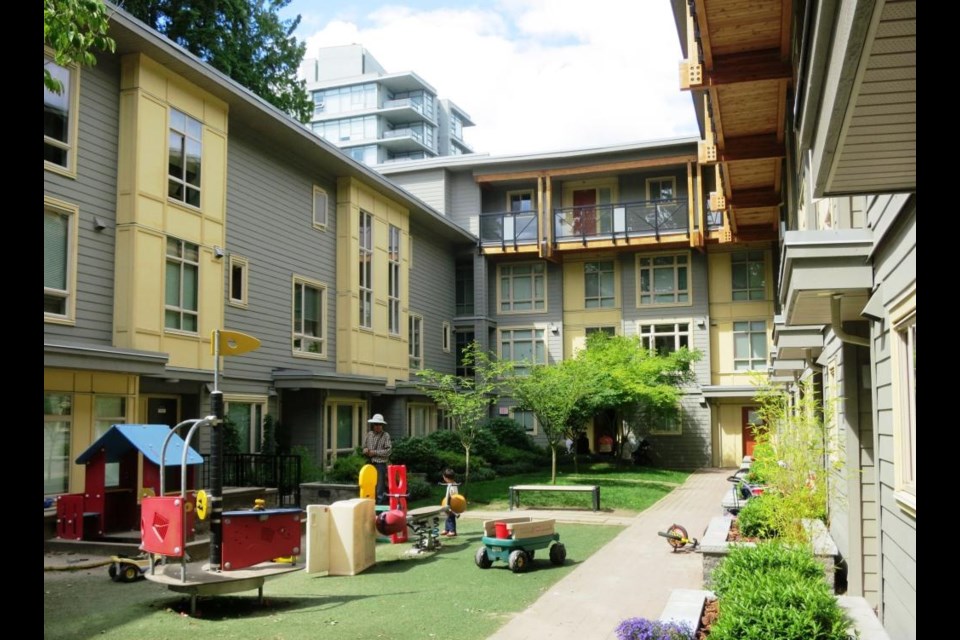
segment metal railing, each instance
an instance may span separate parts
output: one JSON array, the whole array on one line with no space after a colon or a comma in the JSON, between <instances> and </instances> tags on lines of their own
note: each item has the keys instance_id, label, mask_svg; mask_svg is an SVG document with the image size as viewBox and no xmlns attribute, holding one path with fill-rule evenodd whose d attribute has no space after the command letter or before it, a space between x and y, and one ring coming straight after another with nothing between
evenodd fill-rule
<instances>
[{"instance_id":1,"label":"metal railing","mask_svg":"<svg viewBox=\"0 0 960 640\"><path fill-rule=\"evenodd\" d=\"M278 489L279 506L299 507L300 503L301 461L300 456L287 454L225 454L223 466L223 486L242 487L265 487ZM202 487L211 486L209 455L203 455L204 461L201 471Z\"/></svg>"},{"instance_id":2,"label":"metal railing","mask_svg":"<svg viewBox=\"0 0 960 640\"><path fill-rule=\"evenodd\" d=\"M485 213L480 215L480 235L481 243L485 245L499 244L503 247L536 244L538 240L537 212L526 211L524 212L511 212Z\"/></svg>"},{"instance_id":3,"label":"metal railing","mask_svg":"<svg viewBox=\"0 0 960 640\"><path fill-rule=\"evenodd\" d=\"M632 237L650 235L658 237L663 233L689 232L688 202L685 198L672 200L643 201L613 204L603 204L556 209L554 213L554 237L556 241L568 241L580 239L584 244L591 239L611 238L615 240L619 238L627 239Z\"/></svg>"}]
</instances>

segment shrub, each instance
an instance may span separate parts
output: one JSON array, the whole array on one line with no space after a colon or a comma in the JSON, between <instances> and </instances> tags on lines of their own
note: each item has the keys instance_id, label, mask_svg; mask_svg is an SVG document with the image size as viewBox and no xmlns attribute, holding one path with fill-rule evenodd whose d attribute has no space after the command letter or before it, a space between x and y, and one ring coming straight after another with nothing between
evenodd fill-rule
<instances>
[{"instance_id":1,"label":"shrub","mask_svg":"<svg viewBox=\"0 0 960 640\"><path fill-rule=\"evenodd\" d=\"M487 466L474 468L472 465L471 469L470 478L470 482L477 482L493 480L497 477L497 473L491 468Z\"/></svg>"},{"instance_id":2,"label":"shrub","mask_svg":"<svg viewBox=\"0 0 960 640\"><path fill-rule=\"evenodd\" d=\"M432 493L432 486L426 482L417 480L408 483L408 502L430 497Z\"/></svg>"},{"instance_id":3,"label":"shrub","mask_svg":"<svg viewBox=\"0 0 960 640\"><path fill-rule=\"evenodd\" d=\"M776 503L783 498L773 493L765 493L749 499L739 512L737 516L737 524L741 534L748 537L769 538L776 537L779 533L779 526L776 511L777 507Z\"/></svg>"},{"instance_id":4,"label":"shrub","mask_svg":"<svg viewBox=\"0 0 960 640\"><path fill-rule=\"evenodd\" d=\"M533 440L526 432L523 426L511 419L507 418L493 418L486 423L486 426L501 447L507 447L520 450L531 451L536 451L536 446Z\"/></svg>"},{"instance_id":5,"label":"shrub","mask_svg":"<svg viewBox=\"0 0 960 640\"><path fill-rule=\"evenodd\" d=\"M747 481L752 484L759 485L764 485L769 483L773 480L778 464L773 446L767 440L767 436L764 435L761 442L757 443L753 451L753 461L747 476Z\"/></svg>"},{"instance_id":6,"label":"shrub","mask_svg":"<svg viewBox=\"0 0 960 640\"><path fill-rule=\"evenodd\" d=\"M403 438L393 444L390 458L392 464L401 464L406 465L408 472L417 472L431 474L435 473L441 466L438 450L434 443L424 438Z\"/></svg>"},{"instance_id":7,"label":"shrub","mask_svg":"<svg viewBox=\"0 0 960 640\"><path fill-rule=\"evenodd\" d=\"M311 452L304 446L298 445L293 447L291 453L299 457L301 462L301 482L312 482L319 481L324 479L324 472L322 466L317 464Z\"/></svg>"},{"instance_id":8,"label":"shrub","mask_svg":"<svg viewBox=\"0 0 960 640\"><path fill-rule=\"evenodd\" d=\"M764 494L751 498L741 510L737 516L738 525L742 534L762 538L780 538L786 541L805 541L806 534L802 526L802 519L825 519L824 504L809 492L802 491L786 494L768 490Z\"/></svg>"},{"instance_id":9,"label":"shrub","mask_svg":"<svg viewBox=\"0 0 960 640\"><path fill-rule=\"evenodd\" d=\"M354 483L358 482L360 469L368 462L367 458L355 452L347 456L338 456L333 465L332 469L327 475L329 479Z\"/></svg>"},{"instance_id":10,"label":"shrub","mask_svg":"<svg viewBox=\"0 0 960 640\"><path fill-rule=\"evenodd\" d=\"M693 630L685 623L656 621L643 618L632 618L621 621L616 630L618 640L690 640L693 636Z\"/></svg>"},{"instance_id":11,"label":"shrub","mask_svg":"<svg viewBox=\"0 0 960 640\"><path fill-rule=\"evenodd\" d=\"M430 433L423 438L432 445L438 451L465 452L459 436L455 431L443 430Z\"/></svg>"},{"instance_id":12,"label":"shrub","mask_svg":"<svg viewBox=\"0 0 960 640\"><path fill-rule=\"evenodd\" d=\"M737 590L741 584L748 583L755 578L757 574L777 570L787 570L803 578L817 579L822 581L823 568L805 547L790 547L778 542L767 542L751 547L736 545L732 547L730 553L716 569L713 574L713 588L719 596L724 596L729 592Z\"/></svg>"}]
</instances>

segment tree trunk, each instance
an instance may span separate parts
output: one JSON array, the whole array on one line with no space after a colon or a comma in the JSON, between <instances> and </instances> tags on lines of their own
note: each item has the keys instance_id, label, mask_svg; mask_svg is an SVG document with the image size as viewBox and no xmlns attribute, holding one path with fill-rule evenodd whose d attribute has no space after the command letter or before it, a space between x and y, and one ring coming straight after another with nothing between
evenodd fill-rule
<instances>
[{"instance_id":1,"label":"tree trunk","mask_svg":"<svg viewBox=\"0 0 960 640\"><path fill-rule=\"evenodd\" d=\"M469 481L470 465L470 447L465 447L465 470L464 485L467 485Z\"/></svg>"},{"instance_id":2,"label":"tree trunk","mask_svg":"<svg viewBox=\"0 0 960 640\"><path fill-rule=\"evenodd\" d=\"M551 445L552 461L552 465L551 483L555 485L556 484L557 470L557 450L555 445Z\"/></svg>"}]
</instances>

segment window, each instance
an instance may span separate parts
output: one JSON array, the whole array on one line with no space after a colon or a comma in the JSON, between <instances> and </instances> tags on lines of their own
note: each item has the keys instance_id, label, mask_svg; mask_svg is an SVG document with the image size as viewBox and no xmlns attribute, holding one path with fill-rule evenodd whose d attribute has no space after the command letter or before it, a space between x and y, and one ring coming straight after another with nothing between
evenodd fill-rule
<instances>
[{"instance_id":1,"label":"window","mask_svg":"<svg viewBox=\"0 0 960 640\"><path fill-rule=\"evenodd\" d=\"M595 333L603 333L609 336L616 336L616 326L600 326L598 327L585 327L585 336L588 337Z\"/></svg>"},{"instance_id":2,"label":"window","mask_svg":"<svg viewBox=\"0 0 960 640\"><path fill-rule=\"evenodd\" d=\"M437 411L434 405L411 403L407 405L408 436L413 437L422 437L437 430Z\"/></svg>"},{"instance_id":3,"label":"window","mask_svg":"<svg viewBox=\"0 0 960 640\"><path fill-rule=\"evenodd\" d=\"M460 328L455 334L455 345L457 357L456 370L456 375L464 378L472 378L474 375L474 367L463 365L463 352L475 339L475 334L472 330Z\"/></svg>"},{"instance_id":4,"label":"window","mask_svg":"<svg viewBox=\"0 0 960 640\"><path fill-rule=\"evenodd\" d=\"M126 398L122 396L103 396L97 395L94 399L94 440L104 435L114 424L122 424L127 422L126 415ZM105 464L105 487L116 487L120 485L120 462L114 462Z\"/></svg>"},{"instance_id":5,"label":"window","mask_svg":"<svg viewBox=\"0 0 960 640\"><path fill-rule=\"evenodd\" d=\"M732 300L737 301L760 300L765 299L765 270L764 251L746 251L731 253Z\"/></svg>"},{"instance_id":6,"label":"window","mask_svg":"<svg viewBox=\"0 0 960 640\"><path fill-rule=\"evenodd\" d=\"M676 414L671 416L660 416L654 419L650 427L650 433L658 435L682 435L683 417L682 408L678 408Z\"/></svg>"},{"instance_id":7,"label":"window","mask_svg":"<svg viewBox=\"0 0 960 640\"><path fill-rule=\"evenodd\" d=\"M409 331L408 342L409 364L410 369L418 370L423 368L423 346L422 342L423 328L423 317L412 315L409 316Z\"/></svg>"},{"instance_id":8,"label":"window","mask_svg":"<svg viewBox=\"0 0 960 640\"><path fill-rule=\"evenodd\" d=\"M361 210L360 214L359 235L359 326L363 328L372 328L373 289L372 272L373 246L373 218L371 214Z\"/></svg>"},{"instance_id":9,"label":"window","mask_svg":"<svg viewBox=\"0 0 960 640\"><path fill-rule=\"evenodd\" d=\"M229 303L235 306L248 307L248 262L246 258L236 256L231 254L229 258Z\"/></svg>"},{"instance_id":10,"label":"window","mask_svg":"<svg viewBox=\"0 0 960 640\"><path fill-rule=\"evenodd\" d=\"M366 405L361 401L345 399L330 399L326 405L326 418L324 422L324 461L327 466L332 465L339 455L348 456L361 444L366 422Z\"/></svg>"},{"instance_id":11,"label":"window","mask_svg":"<svg viewBox=\"0 0 960 640\"><path fill-rule=\"evenodd\" d=\"M76 241L78 209L50 198L44 198L44 321L67 323L73 322L75 307L76 273Z\"/></svg>"},{"instance_id":12,"label":"window","mask_svg":"<svg viewBox=\"0 0 960 640\"><path fill-rule=\"evenodd\" d=\"M500 359L516 362L514 371L521 375L528 372L531 365L547 364L546 344L544 338L544 329L505 329L500 331Z\"/></svg>"},{"instance_id":13,"label":"window","mask_svg":"<svg viewBox=\"0 0 960 640\"><path fill-rule=\"evenodd\" d=\"M673 305L688 305L692 302L689 281L689 253L682 254L662 255L642 255L637 257L638 283L639 287L638 298L638 306Z\"/></svg>"},{"instance_id":14,"label":"window","mask_svg":"<svg viewBox=\"0 0 960 640\"><path fill-rule=\"evenodd\" d=\"M447 353L451 352L452 334L452 325L448 322L443 322L442 327L442 350Z\"/></svg>"},{"instance_id":15,"label":"window","mask_svg":"<svg viewBox=\"0 0 960 640\"><path fill-rule=\"evenodd\" d=\"M68 394L45 393L44 392L44 495L67 493L69 485L69 473L72 463L70 452L70 443L72 423L72 396Z\"/></svg>"},{"instance_id":16,"label":"window","mask_svg":"<svg viewBox=\"0 0 960 640\"><path fill-rule=\"evenodd\" d=\"M891 349L893 372L894 463L896 485L894 496L900 506L915 517L916 509L916 433L917 429L916 402L916 351L917 331L915 297L915 289L906 299L893 307L890 312L892 331Z\"/></svg>"},{"instance_id":17,"label":"window","mask_svg":"<svg viewBox=\"0 0 960 640\"><path fill-rule=\"evenodd\" d=\"M456 316L470 316L474 314L474 282L473 261L461 261L456 263L455 280L455 294Z\"/></svg>"},{"instance_id":18,"label":"window","mask_svg":"<svg viewBox=\"0 0 960 640\"><path fill-rule=\"evenodd\" d=\"M508 192L507 197L508 211L513 212L529 212L534 210L533 201L533 190L525 190L523 191L514 191Z\"/></svg>"},{"instance_id":19,"label":"window","mask_svg":"<svg viewBox=\"0 0 960 640\"><path fill-rule=\"evenodd\" d=\"M198 305L199 249L198 245L168 237L166 249L165 318L165 328L196 333L198 329Z\"/></svg>"},{"instance_id":20,"label":"window","mask_svg":"<svg viewBox=\"0 0 960 640\"><path fill-rule=\"evenodd\" d=\"M647 201L653 201L672 200L676 198L676 191L675 187L676 179L673 177L659 177L646 180Z\"/></svg>"},{"instance_id":21,"label":"window","mask_svg":"<svg viewBox=\"0 0 960 640\"><path fill-rule=\"evenodd\" d=\"M534 413L534 412L526 410L511 409L513 420L523 426L524 429L528 434L533 435L537 433L537 428L538 422Z\"/></svg>"},{"instance_id":22,"label":"window","mask_svg":"<svg viewBox=\"0 0 960 640\"><path fill-rule=\"evenodd\" d=\"M56 80L60 81L62 89L60 93L52 92L44 86L44 168L71 175L75 175L76 165L77 116L79 110L78 95L78 70L76 66L62 67L58 65L45 52L44 59L44 68Z\"/></svg>"},{"instance_id":23,"label":"window","mask_svg":"<svg viewBox=\"0 0 960 640\"><path fill-rule=\"evenodd\" d=\"M545 267L543 263L526 263L528 264L502 265L498 267L500 287L499 292L499 308L502 313L517 312L542 311L546 310L546 278Z\"/></svg>"},{"instance_id":24,"label":"window","mask_svg":"<svg viewBox=\"0 0 960 640\"><path fill-rule=\"evenodd\" d=\"M391 224L389 228L388 265L388 327L390 335L400 335L400 261L401 229Z\"/></svg>"},{"instance_id":25,"label":"window","mask_svg":"<svg viewBox=\"0 0 960 640\"><path fill-rule=\"evenodd\" d=\"M765 369L767 365L767 346L766 325L765 321L742 321L733 323L734 339L734 369L738 371L751 371Z\"/></svg>"},{"instance_id":26,"label":"window","mask_svg":"<svg viewBox=\"0 0 960 640\"><path fill-rule=\"evenodd\" d=\"M313 186L313 226L319 229L325 229L328 221L328 196L326 191L318 186Z\"/></svg>"},{"instance_id":27,"label":"window","mask_svg":"<svg viewBox=\"0 0 960 640\"><path fill-rule=\"evenodd\" d=\"M678 323L638 324L637 331L644 347L660 355L667 355L674 352L683 347L689 348L689 323Z\"/></svg>"},{"instance_id":28,"label":"window","mask_svg":"<svg viewBox=\"0 0 960 640\"><path fill-rule=\"evenodd\" d=\"M323 284L296 277L293 282L293 354L309 355L315 357L326 357L325 325L326 289Z\"/></svg>"},{"instance_id":29,"label":"window","mask_svg":"<svg viewBox=\"0 0 960 640\"><path fill-rule=\"evenodd\" d=\"M168 162L168 197L196 207L200 206L202 139L203 124L193 118L175 109L170 109L170 120Z\"/></svg>"},{"instance_id":30,"label":"window","mask_svg":"<svg viewBox=\"0 0 960 640\"><path fill-rule=\"evenodd\" d=\"M584 262L585 308L613 308L615 304L615 270L613 261L604 261L600 262Z\"/></svg>"},{"instance_id":31,"label":"window","mask_svg":"<svg viewBox=\"0 0 960 640\"><path fill-rule=\"evenodd\" d=\"M224 396L226 418L231 421L238 435L240 453L259 453L262 449L263 429L263 419L266 412L266 397Z\"/></svg>"}]
</instances>

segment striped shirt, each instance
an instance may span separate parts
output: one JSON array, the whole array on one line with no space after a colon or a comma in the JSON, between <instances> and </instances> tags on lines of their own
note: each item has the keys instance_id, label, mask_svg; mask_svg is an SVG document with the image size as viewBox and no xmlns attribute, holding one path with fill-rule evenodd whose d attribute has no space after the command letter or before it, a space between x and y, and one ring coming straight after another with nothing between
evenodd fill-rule
<instances>
[{"instance_id":1,"label":"striped shirt","mask_svg":"<svg viewBox=\"0 0 960 640\"><path fill-rule=\"evenodd\" d=\"M364 436L363 448L367 449L373 454L369 457L372 463L387 463L392 447L390 435L385 430L378 433L370 429Z\"/></svg>"}]
</instances>

